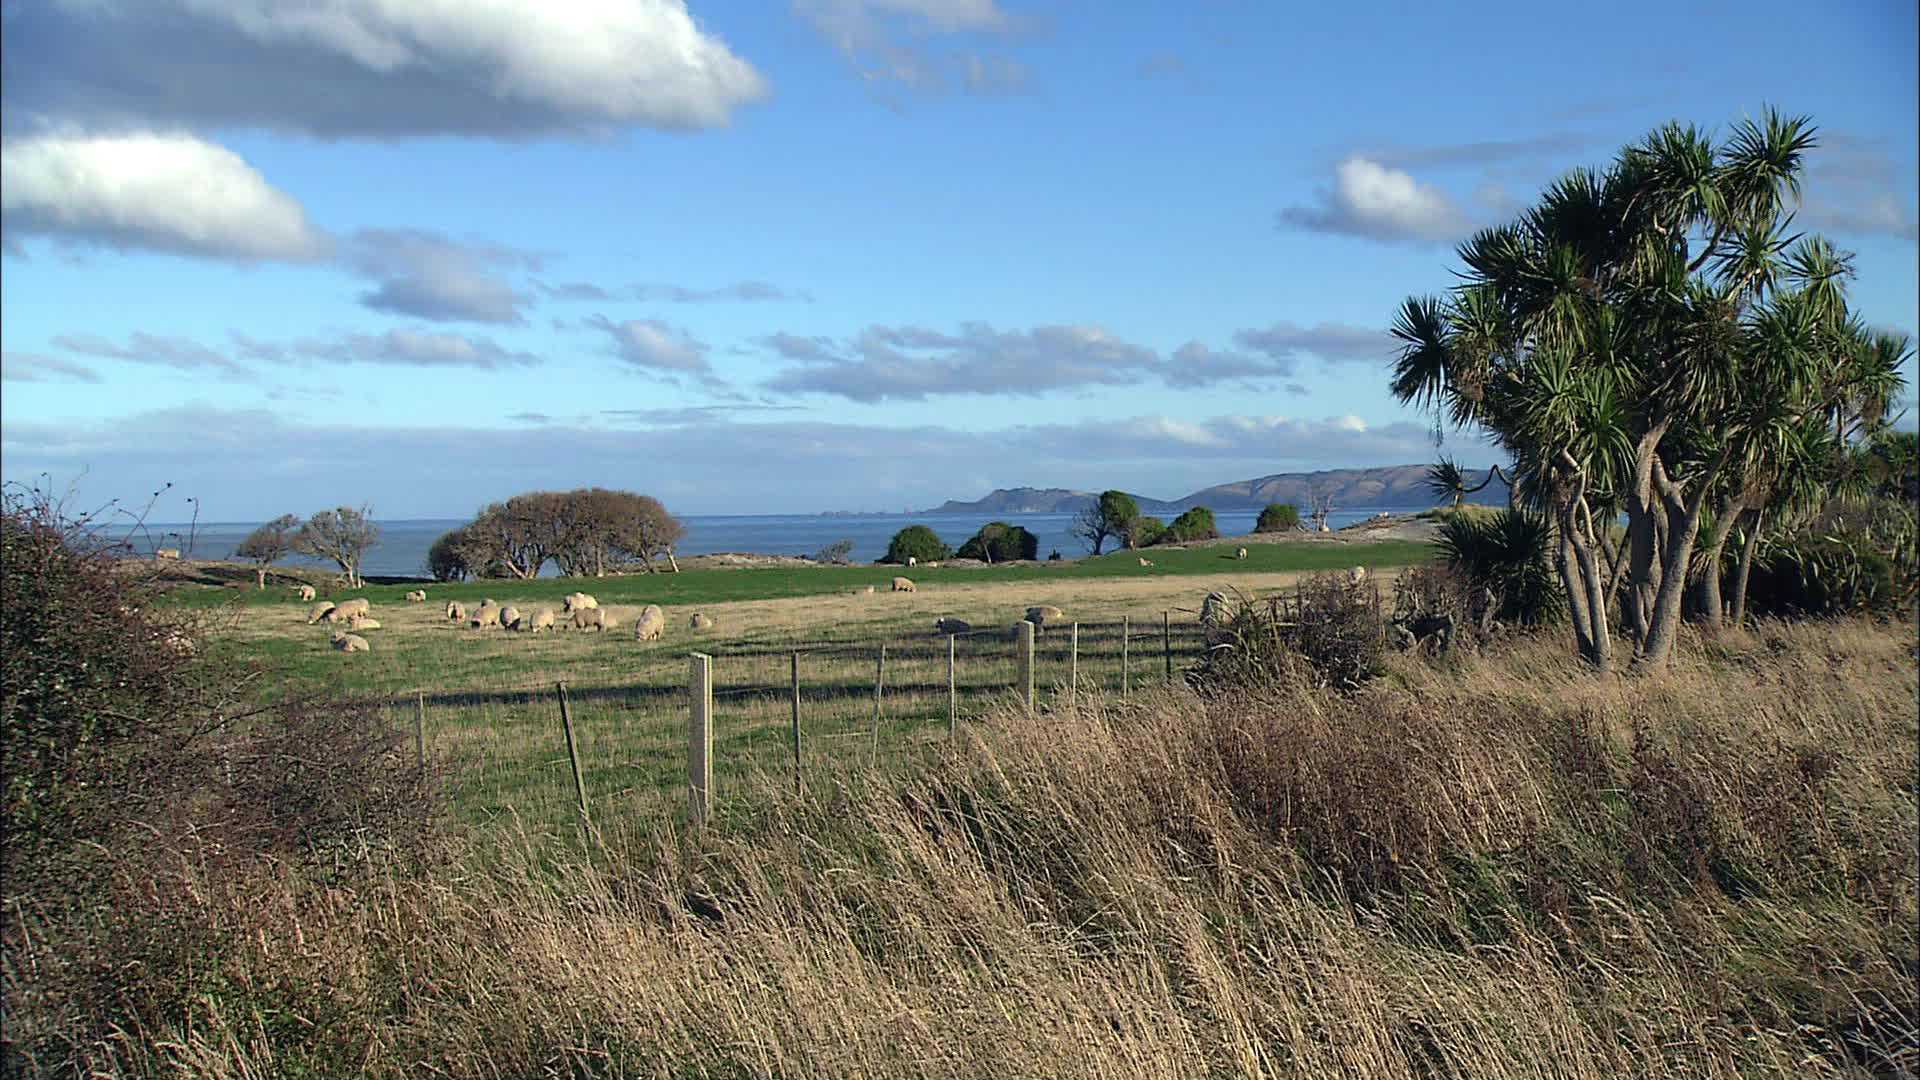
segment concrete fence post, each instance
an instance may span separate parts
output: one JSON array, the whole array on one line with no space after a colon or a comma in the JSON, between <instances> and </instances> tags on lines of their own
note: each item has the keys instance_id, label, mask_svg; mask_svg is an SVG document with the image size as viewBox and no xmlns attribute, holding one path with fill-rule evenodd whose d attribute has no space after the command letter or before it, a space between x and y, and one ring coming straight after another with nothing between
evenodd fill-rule
<instances>
[{"instance_id":1,"label":"concrete fence post","mask_svg":"<svg viewBox=\"0 0 1920 1080\"><path fill-rule=\"evenodd\" d=\"M1018 625L1017 657L1020 670L1020 683L1026 710L1030 716L1035 712L1035 624L1023 619Z\"/></svg>"},{"instance_id":2,"label":"concrete fence post","mask_svg":"<svg viewBox=\"0 0 1920 1080\"><path fill-rule=\"evenodd\" d=\"M690 667L688 689L689 715L688 771L690 823L696 829L704 826L710 815L712 803L713 751L712 714L713 708L712 659L708 654L695 652L690 654Z\"/></svg>"}]
</instances>

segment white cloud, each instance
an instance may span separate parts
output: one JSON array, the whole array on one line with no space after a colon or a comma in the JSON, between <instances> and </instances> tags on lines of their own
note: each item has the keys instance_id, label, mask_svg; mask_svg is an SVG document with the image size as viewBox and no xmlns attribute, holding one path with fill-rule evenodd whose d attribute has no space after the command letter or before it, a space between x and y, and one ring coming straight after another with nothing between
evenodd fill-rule
<instances>
[{"instance_id":1,"label":"white cloud","mask_svg":"<svg viewBox=\"0 0 1920 1080\"><path fill-rule=\"evenodd\" d=\"M533 302L530 295L516 288L499 272L510 268L536 269L539 260L525 253L494 245L463 243L432 231L413 229L367 229L356 233L346 251L346 262L353 270L378 282L377 287L359 298L364 307L437 321L467 321L508 324L525 322L521 309Z\"/></svg>"},{"instance_id":2,"label":"white cloud","mask_svg":"<svg viewBox=\"0 0 1920 1080\"><path fill-rule=\"evenodd\" d=\"M956 85L973 94L997 94L1018 91L1027 84L1027 67L1011 57L968 50L938 49L934 39L944 35L1006 34L1020 25L993 0L795 0L795 9L851 62L865 82L878 87L893 86L922 93L937 93Z\"/></svg>"},{"instance_id":3,"label":"white cloud","mask_svg":"<svg viewBox=\"0 0 1920 1080\"><path fill-rule=\"evenodd\" d=\"M1310 327L1281 320L1268 327L1243 329L1232 335L1235 345L1259 352L1277 361L1293 362L1303 355L1315 356L1328 363L1349 362L1383 362L1394 356L1393 339L1387 331L1337 323L1320 323Z\"/></svg>"},{"instance_id":4,"label":"white cloud","mask_svg":"<svg viewBox=\"0 0 1920 1080\"><path fill-rule=\"evenodd\" d=\"M330 249L327 237L310 224L302 207L293 197L275 188L237 154L192 136L138 133L114 135L40 135L6 139L0 146L0 219L8 233L45 234L117 248L137 248L245 260L305 261L324 257Z\"/></svg>"},{"instance_id":5,"label":"white cloud","mask_svg":"<svg viewBox=\"0 0 1920 1080\"><path fill-rule=\"evenodd\" d=\"M1354 154L1337 164L1332 188L1321 191L1319 205L1311 207L1289 207L1279 212L1282 225L1315 231L1361 236L1389 242L1430 242L1456 239L1469 228L1468 218L1444 191L1418 181L1410 174Z\"/></svg>"},{"instance_id":6,"label":"white cloud","mask_svg":"<svg viewBox=\"0 0 1920 1080\"><path fill-rule=\"evenodd\" d=\"M6 351L0 353L0 381L33 383L64 382L98 383L102 381L100 376L90 368L57 358L38 354Z\"/></svg>"},{"instance_id":7,"label":"white cloud","mask_svg":"<svg viewBox=\"0 0 1920 1080\"><path fill-rule=\"evenodd\" d=\"M661 320L630 320L617 323L597 314L584 321L584 325L600 331L612 339L615 355L632 367L647 373L668 377L684 375L693 377L710 389L719 389L725 384L715 376L707 357L711 347Z\"/></svg>"},{"instance_id":8,"label":"white cloud","mask_svg":"<svg viewBox=\"0 0 1920 1080\"><path fill-rule=\"evenodd\" d=\"M37 117L64 117L129 126L257 126L327 135L570 133L627 124L672 129L710 128L727 122L733 109L764 96L768 86L759 72L695 22L682 0L461 0L332 0L324 5L282 0L45 0L10 11L4 45L11 106Z\"/></svg>"},{"instance_id":9,"label":"white cloud","mask_svg":"<svg viewBox=\"0 0 1920 1080\"><path fill-rule=\"evenodd\" d=\"M124 344L115 343L97 335L87 334L62 335L52 338L54 345L73 353L184 371L214 370L229 379L246 380L253 377L244 367L218 351L185 338L134 332Z\"/></svg>"},{"instance_id":10,"label":"white cloud","mask_svg":"<svg viewBox=\"0 0 1920 1080\"><path fill-rule=\"evenodd\" d=\"M272 364L367 364L437 368L453 367L492 370L538 365L540 358L528 352L506 349L487 337L399 328L376 334L348 333L329 339L302 339L285 345L256 340L237 333L233 335L240 354L254 360Z\"/></svg>"}]
</instances>

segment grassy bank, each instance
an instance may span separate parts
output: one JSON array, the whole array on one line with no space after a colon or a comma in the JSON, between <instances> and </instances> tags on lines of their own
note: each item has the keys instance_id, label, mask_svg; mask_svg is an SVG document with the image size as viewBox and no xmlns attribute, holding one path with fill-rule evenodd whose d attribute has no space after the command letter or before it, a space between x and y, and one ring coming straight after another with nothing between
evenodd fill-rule
<instances>
[{"instance_id":1,"label":"grassy bank","mask_svg":"<svg viewBox=\"0 0 1920 1080\"><path fill-rule=\"evenodd\" d=\"M423 866L383 862L377 842L321 879L296 866L208 880L188 860L169 865L178 924L199 927L210 943L179 971L145 972L112 1034L81 1044L94 1063L132 1075L822 1077L1858 1077L1912 1075L1916 1057L1915 640L1912 629L1843 624L1767 627L1711 647L1687 641L1672 672L1649 680L1591 677L1555 634L1432 665L1399 655L1388 676L1349 699L1276 687L1206 701L1172 690L1026 716L996 712L910 771L852 775L796 797L783 782L728 793L717 829L689 838L667 817L602 810L599 843L582 846L503 827L452 838L451 861ZM44 1010L25 1013L10 981L10 1037L64 1060Z\"/></svg>"}]
</instances>

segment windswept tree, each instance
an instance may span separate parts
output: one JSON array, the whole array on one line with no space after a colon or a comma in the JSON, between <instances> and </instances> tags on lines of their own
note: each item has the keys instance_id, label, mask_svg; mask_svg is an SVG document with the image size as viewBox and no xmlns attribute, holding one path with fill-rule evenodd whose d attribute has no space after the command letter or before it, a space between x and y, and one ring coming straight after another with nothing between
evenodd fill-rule
<instances>
[{"instance_id":1,"label":"windswept tree","mask_svg":"<svg viewBox=\"0 0 1920 1080\"><path fill-rule=\"evenodd\" d=\"M1461 469L1456 462L1443 456L1437 463L1429 467L1421 483L1439 499L1450 500L1450 509L1458 511L1467 497L1488 487L1496 477L1506 480L1498 465L1491 466L1486 474L1477 484L1472 482L1469 474Z\"/></svg>"},{"instance_id":2,"label":"windswept tree","mask_svg":"<svg viewBox=\"0 0 1920 1080\"><path fill-rule=\"evenodd\" d=\"M1260 513L1254 529L1255 533L1291 532L1300 529L1300 517L1297 505L1289 503L1273 503L1265 507Z\"/></svg>"},{"instance_id":3,"label":"windswept tree","mask_svg":"<svg viewBox=\"0 0 1920 1080\"><path fill-rule=\"evenodd\" d=\"M624 556L638 560L649 573L658 572L657 561L664 556L672 570L678 570L673 548L685 537L685 525L652 496L628 495L614 523L613 548Z\"/></svg>"},{"instance_id":4,"label":"windswept tree","mask_svg":"<svg viewBox=\"0 0 1920 1080\"><path fill-rule=\"evenodd\" d=\"M1741 121L1719 145L1697 129L1671 123L1623 150L1606 170L1578 169L1555 182L1513 223L1481 231L1459 248L1462 282L1448 298L1416 297L1405 302L1392 331L1403 346L1391 385L1398 399L1430 408L1445 422L1484 429L1511 457L1522 500L1547 512L1557 535L1555 558L1581 656L1603 669L1612 663L1610 607L1617 591L1638 671L1666 667L1677 632L1692 554L1711 495L1748 489L1725 481L1729 472L1767 474L1769 457L1804 424L1817 420L1844 438L1878 422L1901 381L1894 361L1905 345L1870 334L1846 307L1850 260L1821 238L1790 233L1789 203L1798 198L1804 154L1816 144L1811 123L1769 111L1760 121ZM1629 525L1617 546L1611 524L1623 512Z\"/></svg>"},{"instance_id":5,"label":"windswept tree","mask_svg":"<svg viewBox=\"0 0 1920 1080\"><path fill-rule=\"evenodd\" d=\"M1092 555L1099 556L1107 539L1115 539L1124 543L1131 536L1133 523L1140 515L1137 499L1120 490L1107 490L1092 504L1077 515L1070 529L1072 535L1088 544Z\"/></svg>"},{"instance_id":6,"label":"windswept tree","mask_svg":"<svg viewBox=\"0 0 1920 1080\"><path fill-rule=\"evenodd\" d=\"M293 548L300 553L334 562L339 568L348 588L360 588L364 583L360 573L365 553L378 542L380 528L372 522L370 506L357 509L342 507L320 512L311 516L294 537Z\"/></svg>"},{"instance_id":7,"label":"windswept tree","mask_svg":"<svg viewBox=\"0 0 1920 1080\"><path fill-rule=\"evenodd\" d=\"M267 572L271 565L293 551L296 535L302 524L296 515L286 514L260 526L243 539L234 554L239 558L254 562L257 579L257 588L264 589Z\"/></svg>"}]
</instances>

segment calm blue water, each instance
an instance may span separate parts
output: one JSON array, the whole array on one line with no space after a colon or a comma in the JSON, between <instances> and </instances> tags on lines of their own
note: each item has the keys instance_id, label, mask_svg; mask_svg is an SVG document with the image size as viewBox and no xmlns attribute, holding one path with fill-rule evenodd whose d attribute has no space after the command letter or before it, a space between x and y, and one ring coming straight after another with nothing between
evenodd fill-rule
<instances>
[{"instance_id":1,"label":"calm blue water","mask_svg":"<svg viewBox=\"0 0 1920 1080\"><path fill-rule=\"evenodd\" d=\"M1038 537L1041 559L1056 549L1067 559L1087 554L1084 544L1069 535L1073 513L982 515L880 515L853 517L826 517L814 515L683 515L688 534L676 551L680 556L724 552L809 556L840 539L854 540L853 561L870 562L882 556L894 533L910 524L926 524L955 549L989 520L1002 520L1028 528ZM368 554L363 573L379 576L426 576L425 556L434 539L464 522L452 520L397 520L380 522L381 540ZM179 547L188 558L227 559L258 523L201 523L192 529L185 523L151 524L130 539L136 551L146 552L155 547ZM1216 522L1223 536L1249 533L1257 517L1257 511L1216 512ZM1383 507L1333 512L1329 523L1335 528L1372 517ZM291 555L285 562L292 565L326 565ZM556 573L550 564L543 573L550 576Z\"/></svg>"}]
</instances>

